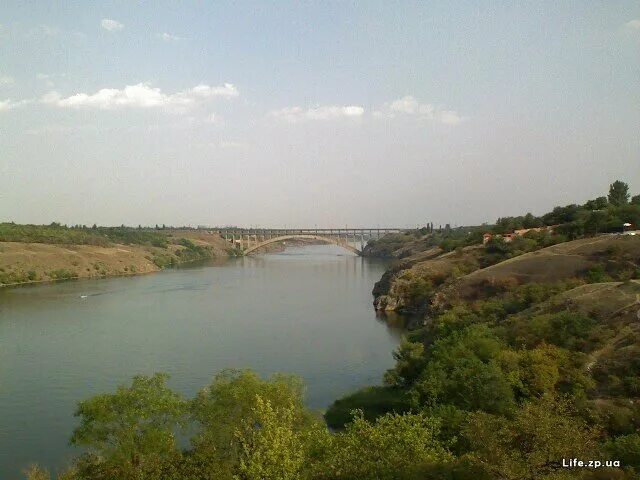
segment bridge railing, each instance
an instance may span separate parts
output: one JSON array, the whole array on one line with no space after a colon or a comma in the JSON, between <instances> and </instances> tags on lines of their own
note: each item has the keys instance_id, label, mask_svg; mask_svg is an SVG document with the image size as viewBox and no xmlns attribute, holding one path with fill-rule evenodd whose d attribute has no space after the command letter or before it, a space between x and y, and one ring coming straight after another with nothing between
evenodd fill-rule
<instances>
[{"instance_id":1,"label":"bridge railing","mask_svg":"<svg viewBox=\"0 0 640 480\"><path fill-rule=\"evenodd\" d=\"M405 229L395 228L307 228L296 229L228 228L221 229L212 229L211 232L220 234L223 238L242 251L251 250L261 244L269 244L271 239L275 243L279 237L315 237L320 240L326 238L329 242L345 246L360 254L364 248L365 242L373 238L379 238L389 233L399 233ZM350 243L360 246L358 248Z\"/></svg>"}]
</instances>

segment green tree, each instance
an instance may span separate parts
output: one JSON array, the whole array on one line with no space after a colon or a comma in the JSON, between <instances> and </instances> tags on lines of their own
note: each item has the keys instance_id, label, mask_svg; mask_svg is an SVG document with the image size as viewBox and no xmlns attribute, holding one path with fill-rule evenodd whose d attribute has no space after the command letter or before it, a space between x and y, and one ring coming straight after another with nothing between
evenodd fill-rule
<instances>
[{"instance_id":1,"label":"green tree","mask_svg":"<svg viewBox=\"0 0 640 480\"><path fill-rule=\"evenodd\" d=\"M629 188L627 184L617 179L615 182L610 185L609 190L608 199L609 203L615 206L621 206L627 204L629 201Z\"/></svg>"},{"instance_id":2,"label":"green tree","mask_svg":"<svg viewBox=\"0 0 640 480\"><path fill-rule=\"evenodd\" d=\"M185 409L185 401L166 386L167 374L156 374L152 377L142 376L135 376L130 387L120 386L115 393L98 395L88 400L80 402L75 415L80 417L80 425L75 429L70 443L88 448L88 454L77 464L82 478L105 478L134 479L143 478L148 475L156 475L179 455L175 434L177 428L183 424Z\"/></svg>"},{"instance_id":3,"label":"green tree","mask_svg":"<svg viewBox=\"0 0 640 480\"><path fill-rule=\"evenodd\" d=\"M631 204L636 205L640 205L640 195L636 195L631 198Z\"/></svg>"},{"instance_id":4,"label":"green tree","mask_svg":"<svg viewBox=\"0 0 640 480\"><path fill-rule=\"evenodd\" d=\"M494 413L506 413L514 407L514 395L509 380L501 368L498 360L500 353L504 347L491 331L485 325L473 325L463 330L455 332L445 338L436 341L431 347L427 363L419 379L411 389L412 400L415 406L426 406L433 407L439 404L451 404L465 410L482 410Z\"/></svg>"},{"instance_id":5,"label":"green tree","mask_svg":"<svg viewBox=\"0 0 640 480\"><path fill-rule=\"evenodd\" d=\"M632 467L635 471L640 473L640 434L635 433L628 435L620 436L611 440L606 443L605 448L610 455L611 459L620 460L623 466Z\"/></svg>"},{"instance_id":6,"label":"green tree","mask_svg":"<svg viewBox=\"0 0 640 480\"><path fill-rule=\"evenodd\" d=\"M597 197L596 199L590 200L585 203L585 208L588 210L599 210L606 209L608 205L608 202L607 198L603 196L604 197Z\"/></svg>"},{"instance_id":7,"label":"green tree","mask_svg":"<svg viewBox=\"0 0 640 480\"><path fill-rule=\"evenodd\" d=\"M296 480L307 476L316 452L322 452L330 442L330 434L321 422L308 423L302 428L299 419L300 409L292 403L282 407L273 407L270 401L257 396L251 417L243 420L241 428L235 434L240 446L238 473L233 478L239 480Z\"/></svg>"},{"instance_id":8,"label":"green tree","mask_svg":"<svg viewBox=\"0 0 640 480\"><path fill-rule=\"evenodd\" d=\"M384 378L386 384L396 386L408 386L412 385L422 372L425 364L425 360L423 356L424 352L424 345L420 343L411 342L405 339L401 343L394 352L393 356L396 361L394 368L387 371Z\"/></svg>"},{"instance_id":9,"label":"green tree","mask_svg":"<svg viewBox=\"0 0 640 480\"><path fill-rule=\"evenodd\" d=\"M422 469L431 465L449 461L452 457L438 439L439 431L439 422L422 414L387 414L379 418L374 422L369 422L364 419L361 412L356 412L353 422L347 425L346 430L335 435L332 439L323 461L318 463L314 473L314 479L351 480L400 480L424 478L420 473Z\"/></svg>"},{"instance_id":10,"label":"green tree","mask_svg":"<svg viewBox=\"0 0 640 480\"><path fill-rule=\"evenodd\" d=\"M237 470L240 459L240 445L237 441L237 433L247 422L255 424L260 423L257 414L261 412L256 409L256 398L260 398L262 402L268 402L270 408L276 411L294 410L295 427L303 429L316 423L316 418L304 406L304 387L300 378L290 375L276 374L268 380L262 380L256 373L246 370L224 370L216 376L210 386L201 390L190 404L191 417L198 427L197 432L192 439L193 448L191 461L192 467L201 478L214 479L230 478Z\"/></svg>"},{"instance_id":11,"label":"green tree","mask_svg":"<svg viewBox=\"0 0 640 480\"><path fill-rule=\"evenodd\" d=\"M24 472L26 480L50 480L50 476L49 472L41 468L36 465L30 465Z\"/></svg>"},{"instance_id":12,"label":"green tree","mask_svg":"<svg viewBox=\"0 0 640 480\"><path fill-rule=\"evenodd\" d=\"M563 458L596 458L598 432L578 417L570 403L564 400L547 396L534 402L527 403L516 412L512 420L507 418L480 412L472 414L462 433L468 445L467 457L490 473L492 478L498 478L508 480L528 480L577 478L575 472L563 471L558 466Z\"/></svg>"}]
</instances>

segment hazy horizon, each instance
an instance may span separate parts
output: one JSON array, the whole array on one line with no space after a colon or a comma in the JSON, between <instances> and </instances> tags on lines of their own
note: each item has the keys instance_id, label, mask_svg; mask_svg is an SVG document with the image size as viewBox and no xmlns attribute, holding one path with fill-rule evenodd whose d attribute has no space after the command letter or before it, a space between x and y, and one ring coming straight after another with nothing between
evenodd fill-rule
<instances>
[{"instance_id":1,"label":"hazy horizon","mask_svg":"<svg viewBox=\"0 0 640 480\"><path fill-rule=\"evenodd\" d=\"M609 184L618 178L629 183L632 194L640 193L640 8L639 2L540 2L524 5L477 4L470 2L335 2L280 3L244 2L134 2L126 1L100 3L6 2L0 22L0 221L102 225L230 225L272 227L410 227L427 223L467 225L494 221L501 216L544 213L554 207L605 195Z\"/></svg>"}]
</instances>

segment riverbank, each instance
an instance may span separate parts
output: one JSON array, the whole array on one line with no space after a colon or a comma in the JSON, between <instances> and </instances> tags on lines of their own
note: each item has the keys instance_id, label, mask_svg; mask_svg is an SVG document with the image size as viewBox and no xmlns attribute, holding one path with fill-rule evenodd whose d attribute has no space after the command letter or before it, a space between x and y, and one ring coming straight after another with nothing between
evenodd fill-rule
<instances>
[{"instance_id":1,"label":"riverbank","mask_svg":"<svg viewBox=\"0 0 640 480\"><path fill-rule=\"evenodd\" d=\"M111 243L99 236L88 236L79 239L77 235L68 235L64 240L91 242L79 244L63 243L44 243L52 240L51 236L30 237L43 241L37 242L0 241L0 287L4 287L43 283L65 280L116 277L146 274L158 272L167 267L214 258L226 258L238 255L228 242L217 234L199 230L171 230L161 233L155 232L151 234L159 238L147 239L133 239L141 243ZM285 244L277 243L263 247L264 252L275 253L284 251L287 247L312 245L318 242L301 239L289 241Z\"/></svg>"},{"instance_id":2,"label":"riverbank","mask_svg":"<svg viewBox=\"0 0 640 480\"><path fill-rule=\"evenodd\" d=\"M0 242L0 287L62 280L88 278L100 278L155 273L166 267L199 260L229 256L227 243L218 235L204 232L176 231L165 236L167 242L158 245L113 243L106 245L40 243L36 242Z\"/></svg>"}]
</instances>

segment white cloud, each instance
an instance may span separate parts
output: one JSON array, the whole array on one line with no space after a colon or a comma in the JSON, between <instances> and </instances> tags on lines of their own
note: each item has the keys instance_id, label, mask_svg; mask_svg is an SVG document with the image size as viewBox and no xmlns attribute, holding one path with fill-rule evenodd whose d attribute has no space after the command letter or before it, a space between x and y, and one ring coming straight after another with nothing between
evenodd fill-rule
<instances>
[{"instance_id":1,"label":"white cloud","mask_svg":"<svg viewBox=\"0 0 640 480\"><path fill-rule=\"evenodd\" d=\"M437 118L441 123L445 124L456 125L463 121L465 119L460 116L457 112L444 110L437 113Z\"/></svg>"},{"instance_id":2,"label":"white cloud","mask_svg":"<svg viewBox=\"0 0 640 480\"><path fill-rule=\"evenodd\" d=\"M5 75L1 75L0 73L0 87L5 86L11 85L14 83L14 79L12 77Z\"/></svg>"},{"instance_id":3,"label":"white cloud","mask_svg":"<svg viewBox=\"0 0 640 480\"><path fill-rule=\"evenodd\" d=\"M36 74L37 79L45 83L46 87L51 88L54 86L54 82L52 80L52 75L40 73Z\"/></svg>"},{"instance_id":4,"label":"white cloud","mask_svg":"<svg viewBox=\"0 0 640 480\"><path fill-rule=\"evenodd\" d=\"M107 18L105 18L101 20L101 24L102 28L106 30L111 32L115 31L119 31L123 29L124 27L125 26L121 23L115 20Z\"/></svg>"},{"instance_id":5,"label":"white cloud","mask_svg":"<svg viewBox=\"0 0 640 480\"><path fill-rule=\"evenodd\" d=\"M640 30L640 19L635 19L626 23L625 25L630 28Z\"/></svg>"},{"instance_id":6,"label":"white cloud","mask_svg":"<svg viewBox=\"0 0 640 480\"><path fill-rule=\"evenodd\" d=\"M213 87L205 84L200 84L185 92L182 94L190 94L199 97L203 98L218 97L218 96L225 97L236 97L240 95L236 87L232 84L228 83L225 83L221 86L217 86Z\"/></svg>"},{"instance_id":7,"label":"white cloud","mask_svg":"<svg viewBox=\"0 0 640 480\"><path fill-rule=\"evenodd\" d=\"M318 106L308 109L304 109L298 106L284 108L270 113L270 115L294 123L307 120L328 120L342 118L360 118L364 113L364 108L361 106L350 105L348 106Z\"/></svg>"},{"instance_id":8,"label":"white cloud","mask_svg":"<svg viewBox=\"0 0 640 480\"><path fill-rule=\"evenodd\" d=\"M372 114L377 118L393 119L399 116L411 116L425 120L437 122L454 126L464 120L456 111L442 109L430 104L421 104L412 96L406 96L385 105L382 110L376 111Z\"/></svg>"},{"instance_id":9,"label":"white cloud","mask_svg":"<svg viewBox=\"0 0 640 480\"><path fill-rule=\"evenodd\" d=\"M22 100L15 102L9 99L3 100L5 101L0 100L0 112L4 112L27 105L33 102L33 99L26 100Z\"/></svg>"},{"instance_id":10,"label":"white cloud","mask_svg":"<svg viewBox=\"0 0 640 480\"><path fill-rule=\"evenodd\" d=\"M40 98L43 103L62 108L94 108L102 110L111 110L121 108L151 108L164 107L176 110L183 111L199 102L216 97L235 97L239 95L237 88L232 84L226 83L221 86L211 86L202 84L190 89L170 94L163 93L160 88L154 87L147 83L141 83L134 85L126 86L122 89L110 88L104 88L92 94L79 93L63 98L58 92L52 91Z\"/></svg>"},{"instance_id":11,"label":"white cloud","mask_svg":"<svg viewBox=\"0 0 640 480\"><path fill-rule=\"evenodd\" d=\"M163 32L165 33L158 34L158 37L165 41L169 42L172 41L177 41L184 40L184 37L179 36L171 34L167 32Z\"/></svg>"}]
</instances>

